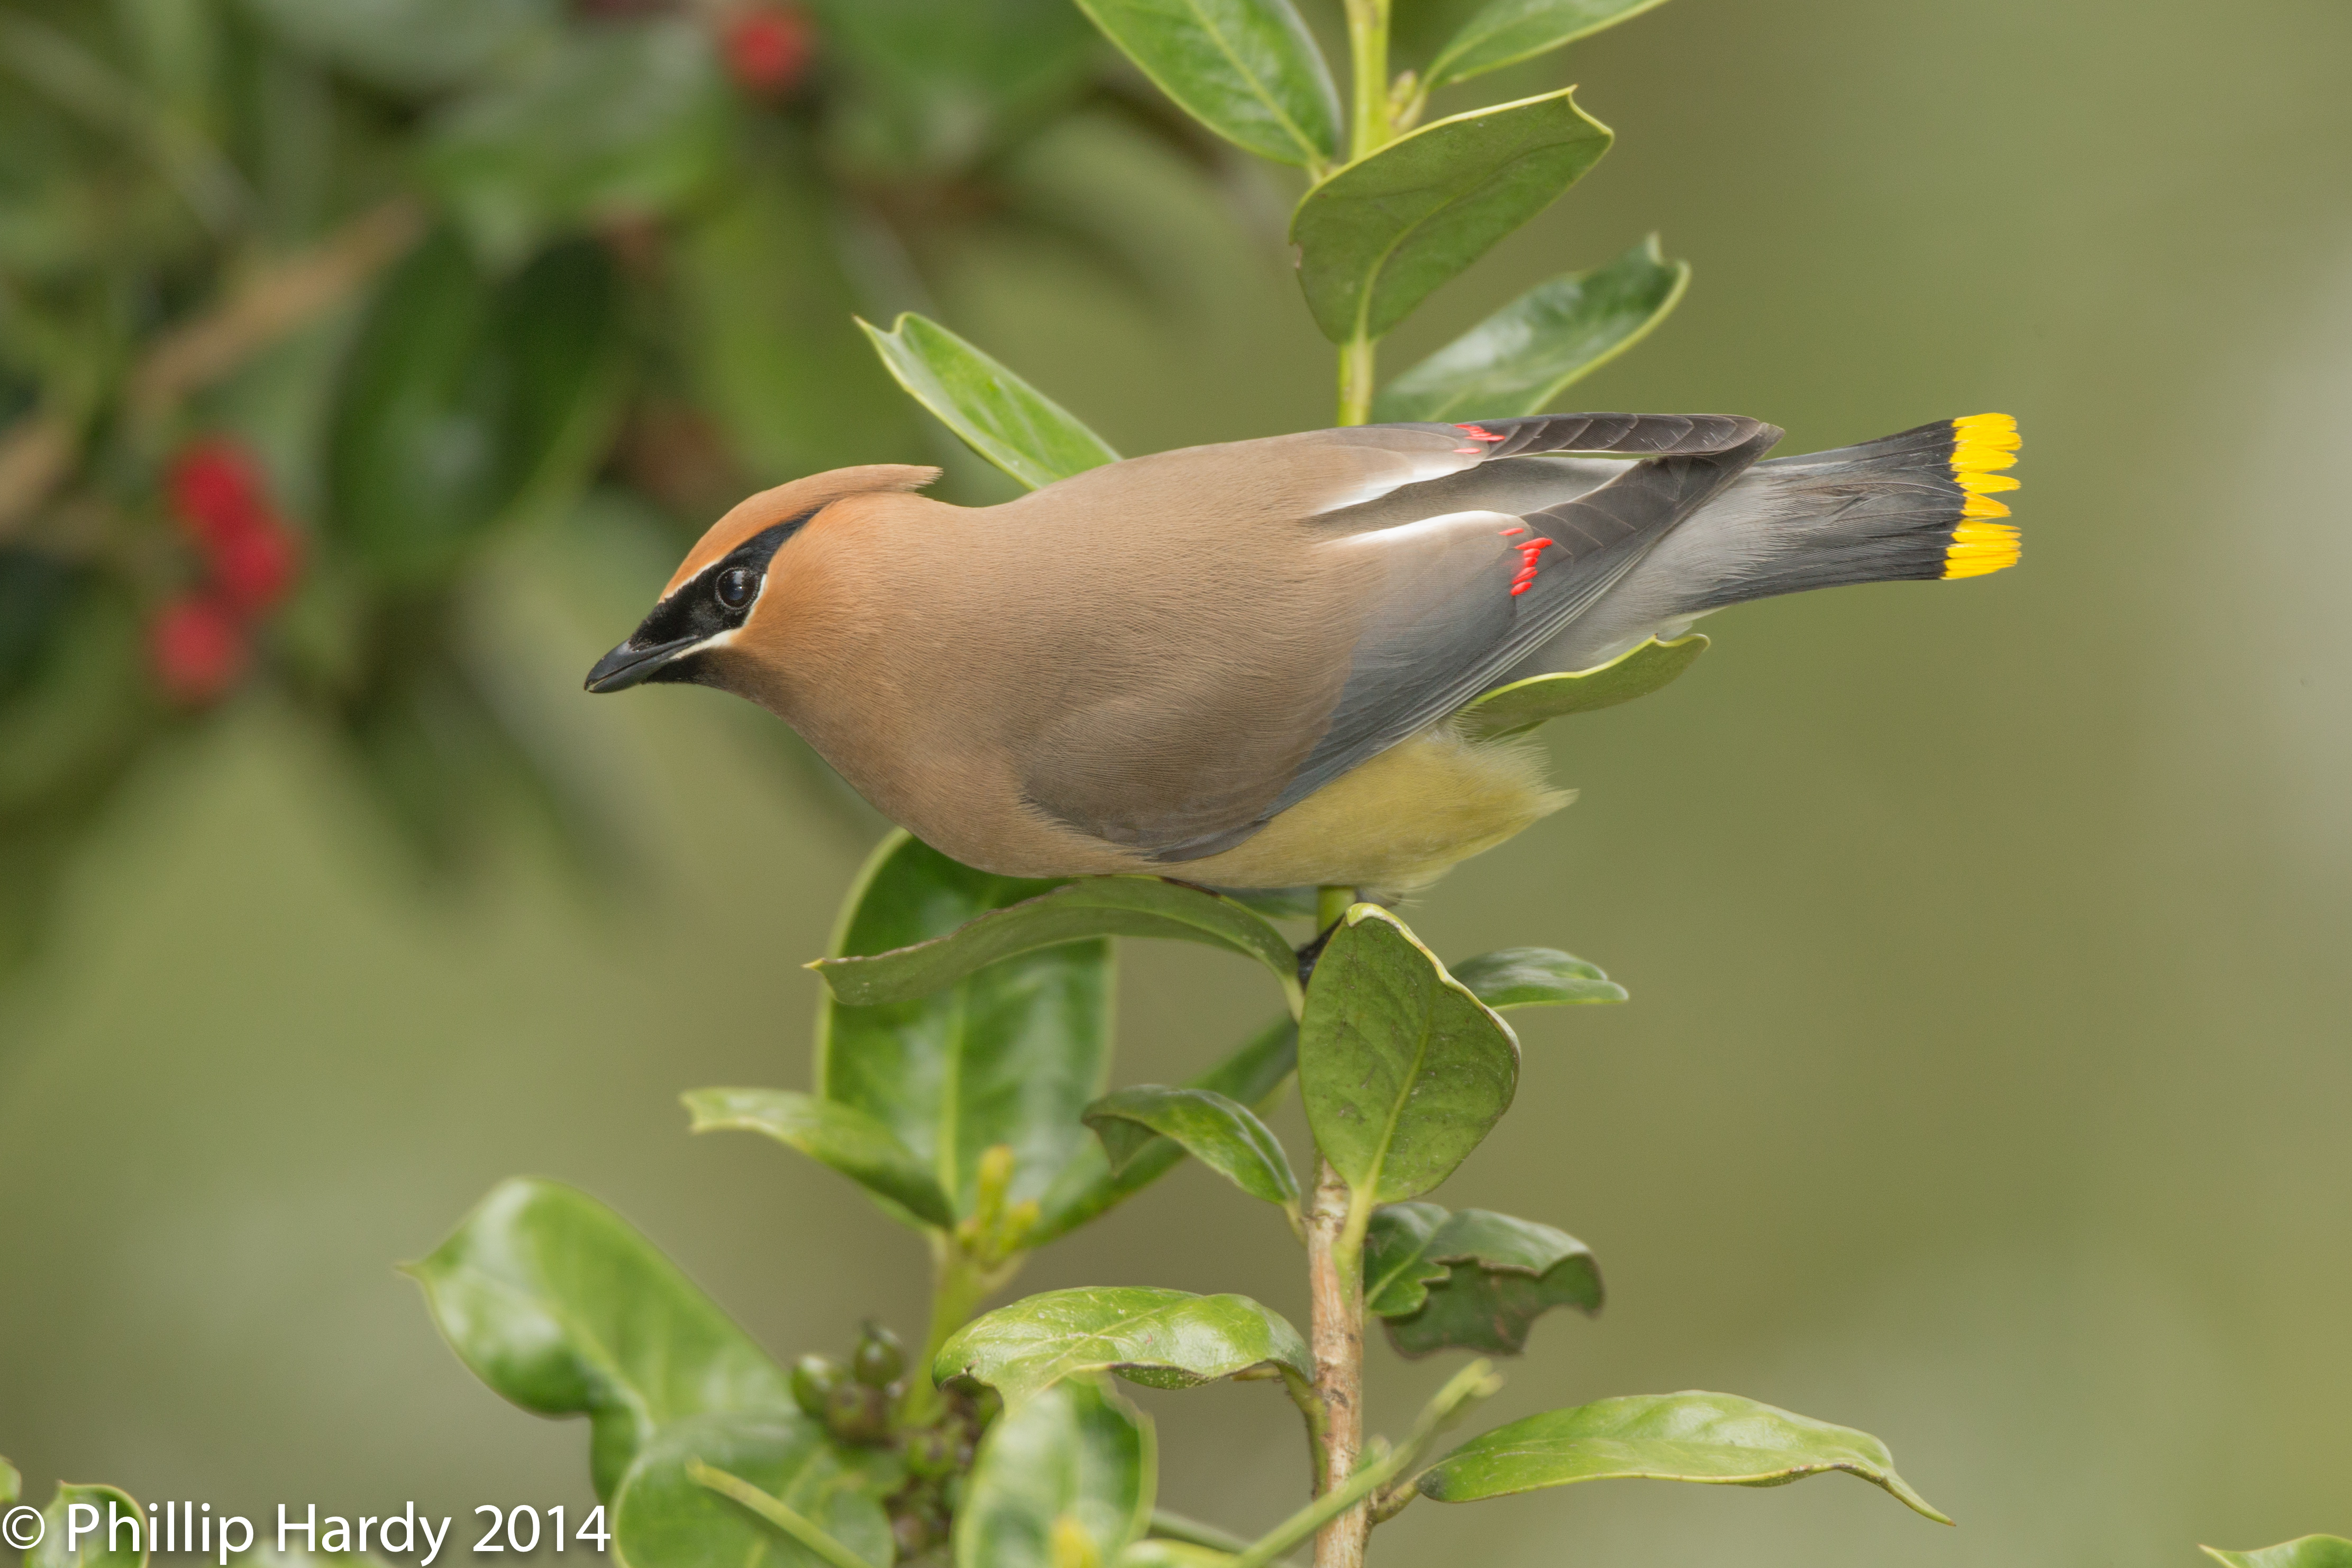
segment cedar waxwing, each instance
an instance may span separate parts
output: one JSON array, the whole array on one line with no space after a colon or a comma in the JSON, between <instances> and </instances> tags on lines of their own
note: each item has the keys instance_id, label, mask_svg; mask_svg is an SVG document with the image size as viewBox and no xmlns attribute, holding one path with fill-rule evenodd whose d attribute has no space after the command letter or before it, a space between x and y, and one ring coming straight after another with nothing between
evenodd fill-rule
<instances>
[{"instance_id":1,"label":"cedar waxwing","mask_svg":"<svg viewBox=\"0 0 2352 1568\"><path fill-rule=\"evenodd\" d=\"M1831 584L1987 574L2019 559L2018 533L1988 492L2014 488L2015 421L1996 414L1940 422L1853 447L1759 462L1783 433L1747 417L1595 414L1340 428L1171 451L1092 468L995 507L963 509L914 494L938 469L879 465L820 473L750 497L717 522L688 554L636 633L594 665L587 689L609 692L646 681L696 681L753 700L790 723L877 808L933 847L976 868L1022 878L1152 871L1223 888L1344 885L1391 895L1416 888L1566 803L1526 742L1467 740L1449 717L1496 685L1548 670L1583 671L1728 605Z\"/></svg>"}]
</instances>

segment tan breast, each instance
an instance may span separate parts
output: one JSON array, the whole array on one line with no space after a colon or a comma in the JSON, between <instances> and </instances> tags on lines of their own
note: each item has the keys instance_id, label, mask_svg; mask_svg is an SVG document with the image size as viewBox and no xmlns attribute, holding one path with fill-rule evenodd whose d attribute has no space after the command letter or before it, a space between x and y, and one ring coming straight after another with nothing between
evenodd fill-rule
<instances>
[{"instance_id":1,"label":"tan breast","mask_svg":"<svg viewBox=\"0 0 2352 1568\"><path fill-rule=\"evenodd\" d=\"M786 718L877 806L941 849L986 868L1022 873L1129 868L1147 862L1118 839L1172 816L1249 814L1269 803L1320 733L1339 692L1353 637L1354 566L1311 552L1312 538L1221 484L1189 482L1185 463L1148 458L1121 468L1168 469L1149 485L1064 485L992 509L961 509L910 495L857 495L835 503L779 552L759 609L739 640L758 658L721 661L727 683Z\"/></svg>"}]
</instances>

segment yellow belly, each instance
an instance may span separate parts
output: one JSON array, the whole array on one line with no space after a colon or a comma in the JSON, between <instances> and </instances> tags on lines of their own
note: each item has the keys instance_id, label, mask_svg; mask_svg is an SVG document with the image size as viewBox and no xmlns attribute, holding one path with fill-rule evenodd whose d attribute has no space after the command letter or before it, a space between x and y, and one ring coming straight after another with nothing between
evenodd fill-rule
<instances>
[{"instance_id":1,"label":"yellow belly","mask_svg":"<svg viewBox=\"0 0 2352 1568\"><path fill-rule=\"evenodd\" d=\"M1187 880L1224 887L1350 886L1386 897L1407 893L1432 883L1457 863L1502 842L1574 799L1573 792L1552 788L1545 777L1542 751L1528 740L1466 742L1447 722L1434 726L1388 750L1271 819L1262 830L1230 851L1162 868Z\"/></svg>"}]
</instances>

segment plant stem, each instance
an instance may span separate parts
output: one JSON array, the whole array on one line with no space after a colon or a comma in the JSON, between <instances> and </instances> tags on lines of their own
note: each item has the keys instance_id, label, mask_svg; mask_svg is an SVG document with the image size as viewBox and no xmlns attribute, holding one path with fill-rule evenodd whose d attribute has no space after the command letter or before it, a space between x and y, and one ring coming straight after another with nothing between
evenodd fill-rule
<instances>
[{"instance_id":1,"label":"plant stem","mask_svg":"<svg viewBox=\"0 0 2352 1568\"><path fill-rule=\"evenodd\" d=\"M1423 1407L1405 1445L1392 1450L1379 1443L1368 1462L1235 1557L1229 1568L1266 1568L1281 1552L1318 1530L1317 1566L1325 1564L1324 1543L1333 1527L1362 1514L1371 1496L1386 1488L1407 1484L1437 1436L1456 1422L1468 1406L1492 1394L1501 1385L1487 1362L1481 1360L1462 1370ZM1357 1563L1361 1561L1364 1536L1360 1531L1354 1536Z\"/></svg>"},{"instance_id":2,"label":"plant stem","mask_svg":"<svg viewBox=\"0 0 2352 1568\"><path fill-rule=\"evenodd\" d=\"M1356 1218L1353 1191L1327 1161L1318 1158L1318 1181L1307 1218L1311 1310L1310 1335L1317 1393L1324 1409L1318 1497L1327 1496L1346 1486L1354 1474L1362 1440L1362 1363L1363 1342L1361 1266L1362 1223ZM1368 1510L1358 1505L1322 1524L1316 1539L1315 1568L1361 1568L1369 1526Z\"/></svg>"},{"instance_id":3,"label":"plant stem","mask_svg":"<svg viewBox=\"0 0 2352 1568\"><path fill-rule=\"evenodd\" d=\"M941 1346L973 1317L983 1301L1010 1280L1024 1258L1020 1253L992 1266L975 1257L953 1234L933 1233L934 1286L930 1321L920 1358L910 1371L900 1408L902 1418L916 1426L928 1422L939 1408L942 1397L931 1380L930 1370Z\"/></svg>"},{"instance_id":4,"label":"plant stem","mask_svg":"<svg viewBox=\"0 0 2352 1568\"><path fill-rule=\"evenodd\" d=\"M1149 1528L1151 1537L1179 1542L1235 1555L1251 1550L1253 1542L1218 1527L1163 1510L1154 1508ZM1284 1560L1278 1557L1272 1560L1276 1565L1284 1565Z\"/></svg>"},{"instance_id":5,"label":"plant stem","mask_svg":"<svg viewBox=\"0 0 2352 1568\"><path fill-rule=\"evenodd\" d=\"M1347 0L1347 15L1353 69L1350 159L1362 159L1391 140L1391 93L1387 71L1391 0Z\"/></svg>"},{"instance_id":6,"label":"plant stem","mask_svg":"<svg viewBox=\"0 0 2352 1568\"><path fill-rule=\"evenodd\" d=\"M1391 0L1345 0L1352 65L1350 160L1361 160L1387 144L1395 135L1388 64ZM1375 342L1360 331L1339 349L1338 420L1341 426L1362 425L1370 419L1375 387Z\"/></svg>"},{"instance_id":7,"label":"plant stem","mask_svg":"<svg viewBox=\"0 0 2352 1568\"><path fill-rule=\"evenodd\" d=\"M1342 426L1363 425L1370 420L1375 388L1375 341L1360 336L1339 348L1338 422Z\"/></svg>"},{"instance_id":8,"label":"plant stem","mask_svg":"<svg viewBox=\"0 0 2352 1568\"><path fill-rule=\"evenodd\" d=\"M1351 1479L1361 1446L1362 1316L1361 1246L1369 1212L1360 1215L1352 1189L1318 1152L1316 1184L1306 1204L1305 1225L1310 1272L1310 1345L1314 1364L1314 1451L1316 1496L1326 1499ZM1357 1506L1319 1525L1315 1552L1315 1568L1361 1568L1370 1510ZM1318 890L1316 924L1327 938L1357 899L1357 889L1327 885Z\"/></svg>"}]
</instances>

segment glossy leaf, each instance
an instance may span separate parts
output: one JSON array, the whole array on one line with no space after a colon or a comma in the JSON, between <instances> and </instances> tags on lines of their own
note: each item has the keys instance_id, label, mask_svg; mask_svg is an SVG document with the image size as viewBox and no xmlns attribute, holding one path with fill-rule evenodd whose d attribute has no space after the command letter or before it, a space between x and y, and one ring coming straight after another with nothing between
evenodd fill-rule
<instances>
[{"instance_id":1,"label":"glossy leaf","mask_svg":"<svg viewBox=\"0 0 2352 1568\"><path fill-rule=\"evenodd\" d=\"M1299 1068L1302 1099L1319 1149L1350 1187L1380 1203L1413 1197L1437 1185L1476 1147L1510 1103L1518 1074L1518 1043L1506 1024L1450 974L1394 916L1375 905L1357 904L1333 933L1316 965L1300 1028Z\"/></svg>"},{"instance_id":2,"label":"glossy leaf","mask_svg":"<svg viewBox=\"0 0 2352 1568\"><path fill-rule=\"evenodd\" d=\"M1606 28L1661 4L1663 0L1489 0L1443 47L1422 76L1433 89L1530 58Z\"/></svg>"},{"instance_id":3,"label":"glossy leaf","mask_svg":"<svg viewBox=\"0 0 2352 1568\"><path fill-rule=\"evenodd\" d=\"M957 1215L936 1178L883 1122L852 1107L791 1091L752 1089L711 1089L689 1092L683 1099L693 1117L693 1131L740 1130L764 1133L814 1158L901 1206L920 1222L942 1228L952 1227Z\"/></svg>"},{"instance_id":4,"label":"glossy leaf","mask_svg":"<svg viewBox=\"0 0 2352 1568\"><path fill-rule=\"evenodd\" d=\"M1383 335L1423 300L1571 186L1607 151L1612 133L1575 107L1570 89L1559 92L1484 109L1432 123L1349 165L1308 191L1294 214L1289 234L1299 253L1301 280L1310 312L1325 335L1336 343Z\"/></svg>"},{"instance_id":5,"label":"glossy leaf","mask_svg":"<svg viewBox=\"0 0 2352 1568\"><path fill-rule=\"evenodd\" d=\"M1184 1157L1184 1149L1171 1140L1155 1135L1135 1150L1117 1171L1111 1170L1107 1151L1097 1140L1071 1160L1055 1186L1041 1200L1041 1217L1030 1238L1036 1247L1096 1217L1159 1178ZM1188 1087L1208 1089L1263 1111L1273 1104L1297 1066L1297 1025L1286 1016L1266 1027L1230 1057L1194 1079Z\"/></svg>"},{"instance_id":6,"label":"glossy leaf","mask_svg":"<svg viewBox=\"0 0 2352 1568\"><path fill-rule=\"evenodd\" d=\"M1384 422L1453 422L1532 415L1546 411L1568 386L1639 342L1679 302L1689 279L1688 264L1664 260L1654 235L1600 268L1557 277L1537 286L1381 389L1372 417Z\"/></svg>"},{"instance_id":7,"label":"glossy leaf","mask_svg":"<svg viewBox=\"0 0 2352 1568\"><path fill-rule=\"evenodd\" d=\"M672 1263L621 1216L584 1194L544 1180L515 1179L499 1184L439 1249L404 1269L421 1284L439 1331L470 1370L502 1397L541 1415L585 1415L592 1424L591 1474L600 1498L610 1500L627 1468L658 1429L691 1415L715 1412L780 1413L793 1408L786 1379L766 1354Z\"/></svg>"},{"instance_id":8,"label":"glossy leaf","mask_svg":"<svg viewBox=\"0 0 2352 1568\"><path fill-rule=\"evenodd\" d=\"M827 997L820 1008L814 1073L818 1095L880 1121L934 1176L960 1215L972 1209L977 1163L992 1145L1010 1145L1016 1160L1008 1201L1037 1198L1096 1141L1078 1120L1085 1107L1105 1090L1111 1045L1109 943L1097 939L1067 942L1000 960L919 999L855 1008ZM966 868L900 832L880 845L853 890L834 948L835 956L884 952L944 935L981 914L1039 895L1054 884L997 877Z\"/></svg>"},{"instance_id":9,"label":"glossy leaf","mask_svg":"<svg viewBox=\"0 0 2352 1568\"><path fill-rule=\"evenodd\" d=\"M1069 1289L1035 1295L977 1318L949 1339L933 1360L932 1375L939 1384L965 1376L995 1388L1015 1405L1072 1376L1109 1371L1150 1387L1181 1388L1255 1372L1273 1371L1311 1380L1312 1366L1305 1341L1285 1319L1247 1297L1230 1294L1202 1296L1157 1287Z\"/></svg>"},{"instance_id":10,"label":"glossy leaf","mask_svg":"<svg viewBox=\"0 0 2352 1568\"><path fill-rule=\"evenodd\" d=\"M520 259L547 237L583 223L667 216L712 184L721 166L731 114L709 27L683 17L658 17L561 32L512 75L450 108L429 132L422 155L425 175L483 254L506 263Z\"/></svg>"},{"instance_id":11,"label":"glossy leaf","mask_svg":"<svg viewBox=\"0 0 2352 1568\"><path fill-rule=\"evenodd\" d=\"M339 0L329 5L311 0L244 0L245 8L265 21L272 37L376 85L405 91L437 90L461 85L550 41L561 23L560 0Z\"/></svg>"},{"instance_id":12,"label":"glossy leaf","mask_svg":"<svg viewBox=\"0 0 2352 1568\"><path fill-rule=\"evenodd\" d=\"M1556 950L1528 947L1494 951L1450 966L1454 976L1489 1007L1497 1011L1524 1006L1623 1002L1629 999L1624 988L1610 981L1599 967Z\"/></svg>"},{"instance_id":13,"label":"glossy leaf","mask_svg":"<svg viewBox=\"0 0 2352 1568\"><path fill-rule=\"evenodd\" d=\"M1247 906L1192 885L1156 877L1117 876L1083 879L975 919L940 938L873 956L824 959L812 963L838 1002L860 1006L909 1000L928 995L993 962L1065 942L1113 935L1165 938L1218 946L1255 960L1274 973L1294 997L1298 992L1297 955L1282 934Z\"/></svg>"},{"instance_id":14,"label":"glossy leaf","mask_svg":"<svg viewBox=\"0 0 2352 1568\"><path fill-rule=\"evenodd\" d=\"M1212 130L1252 153L1281 163L1309 166L1331 163L1340 155L1340 113L1338 96L1322 55L1290 0L1077 0L1078 6L1172 100Z\"/></svg>"},{"instance_id":15,"label":"glossy leaf","mask_svg":"<svg viewBox=\"0 0 2352 1568\"><path fill-rule=\"evenodd\" d=\"M779 1568L831 1568L820 1555L696 1480L688 1468L694 1460L738 1478L782 1502L876 1568L892 1562L891 1527L881 1500L902 1479L895 1455L833 1443L820 1424L794 1410L695 1415L666 1427L646 1445L617 1489L610 1516L616 1558L626 1568L701 1568L719 1563L775 1564Z\"/></svg>"},{"instance_id":16,"label":"glossy leaf","mask_svg":"<svg viewBox=\"0 0 2352 1568\"><path fill-rule=\"evenodd\" d=\"M1366 1308L1384 1320L1391 1341L1401 1353L1415 1358L1443 1349L1464 1349L1498 1354L1522 1354L1532 1321L1552 1308L1569 1306L1597 1312L1604 1298L1598 1268L1585 1245L1552 1227L1483 1210L1447 1211L1437 1205L1417 1203L1391 1205L1374 1212L1366 1236L1364 1258Z\"/></svg>"},{"instance_id":17,"label":"glossy leaf","mask_svg":"<svg viewBox=\"0 0 2352 1568\"><path fill-rule=\"evenodd\" d=\"M24 1554L23 1568L141 1568L151 1560L146 1529L149 1516L129 1494L112 1486L60 1484L42 1514L45 1527L41 1541ZM117 1510L113 1518L136 1520L137 1530L109 1532L109 1507ZM74 1515L75 1508L91 1510ZM135 1539L135 1551L127 1544Z\"/></svg>"},{"instance_id":18,"label":"glossy leaf","mask_svg":"<svg viewBox=\"0 0 2352 1568\"><path fill-rule=\"evenodd\" d=\"M1150 1423L1100 1380L1076 1378L1010 1407L990 1428L979 1450L955 1519L952 1547L955 1568L1068 1568L1069 1552L1091 1551L1097 1563L1109 1563L1143 1533L1151 1512L1156 1484L1156 1447Z\"/></svg>"},{"instance_id":19,"label":"glossy leaf","mask_svg":"<svg viewBox=\"0 0 2352 1568\"><path fill-rule=\"evenodd\" d=\"M1709 645L1707 637L1693 633L1668 642L1648 640L1608 663L1587 671L1539 675L1493 689L1456 712L1454 724L1469 739L1485 740L1525 732L1552 719L1609 708L1655 692L1680 676Z\"/></svg>"},{"instance_id":20,"label":"glossy leaf","mask_svg":"<svg viewBox=\"0 0 2352 1568\"><path fill-rule=\"evenodd\" d=\"M433 582L452 573L496 526L557 509L575 495L604 452L625 386L619 281L606 250L588 241L558 247L503 283L490 279L450 235L431 237L400 266L378 292L337 386L328 442L326 529L373 571L396 583Z\"/></svg>"},{"instance_id":21,"label":"glossy leaf","mask_svg":"<svg viewBox=\"0 0 2352 1568\"><path fill-rule=\"evenodd\" d=\"M1484 1434L1454 1450L1421 1475L1415 1485L1422 1494L1442 1502L1466 1502L1578 1482L1607 1479L1651 1479L1759 1487L1779 1486L1822 1472L1845 1471L1879 1486L1925 1517L1950 1523L1897 1476L1885 1447L1868 1434L1809 1418L1738 1396L1699 1391L1670 1394L1615 1398L1531 1416Z\"/></svg>"},{"instance_id":22,"label":"glossy leaf","mask_svg":"<svg viewBox=\"0 0 2352 1568\"><path fill-rule=\"evenodd\" d=\"M2233 1552L2204 1545L2200 1550L2231 1568L2352 1568L2352 1540L2330 1535L2314 1534L2266 1548Z\"/></svg>"},{"instance_id":23,"label":"glossy leaf","mask_svg":"<svg viewBox=\"0 0 2352 1568\"><path fill-rule=\"evenodd\" d=\"M1032 489L1117 459L1119 455L1066 411L1002 364L950 331L919 315L902 312L887 333L859 321L887 368L905 390L983 458Z\"/></svg>"},{"instance_id":24,"label":"glossy leaf","mask_svg":"<svg viewBox=\"0 0 2352 1568\"><path fill-rule=\"evenodd\" d=\"M1295 1205L1300 1190L1281 1142L1246 1106L1212 1090L1145 1086L1115 1092L1091 1104L1083 1118L1100 1138L1116 1173L1160 1136L1172 1142L1253 1196L1286 1207Z\"/></svg>"}]
</instances>

